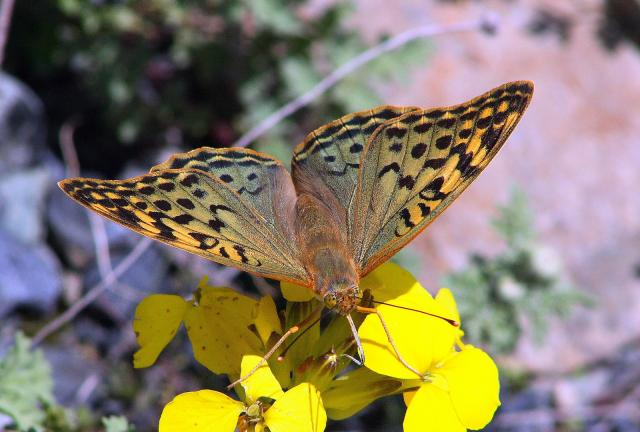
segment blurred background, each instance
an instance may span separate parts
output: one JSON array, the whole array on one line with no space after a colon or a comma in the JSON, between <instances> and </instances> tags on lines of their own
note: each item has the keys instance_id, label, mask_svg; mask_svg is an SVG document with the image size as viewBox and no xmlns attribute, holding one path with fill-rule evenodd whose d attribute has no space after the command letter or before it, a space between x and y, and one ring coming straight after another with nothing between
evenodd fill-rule
<instances>
[{"instance_id":1,"label":"blurred background","mask_svg":"<svg viewBox=\"0 0 640 432\"><path fill-rule=\"evenodd\" d=\"M131 361L136 345L131 326L136 303L150 293L190 293L202 276L246 293L279 293L274 285L143 238L112 223L93 217L57 190L56 181L74 174L103 178L123 178L141 174L173 153L203 146L230 147L250 129L363 52L394 36L426 28L437 30L437 37L417 38L359 68L251 142L249 147L275 155L288 164L293 147L311 130L341 115L382 104L432 106L460 103L508 80L535 80L536 89L531 106L504 149L466 193L395 259L415 273L431 291L447 285L456 293L468 339L497 357L501 370L503 404L488 431L640 431L640 39L640 0L362 0L350 2L323 0L211 0L174 2L167 0L1 0L0 29L6 41L0 79L0 411L20 416L22 423L53 431L102 430L102 416L125 416L138 431L154 430L162 406L179 392L220 386L221 382L193 360L185 335L179 336L150 370L133 370ZM401 398L385 398L351 419L328 424L329 431L401 431L403 411ZM108 430L126 430L124 419L111 417ZM20 332L45 352L30 351ZM11 421L0 415L0 430Z\"/></svg>"}]
</instances>

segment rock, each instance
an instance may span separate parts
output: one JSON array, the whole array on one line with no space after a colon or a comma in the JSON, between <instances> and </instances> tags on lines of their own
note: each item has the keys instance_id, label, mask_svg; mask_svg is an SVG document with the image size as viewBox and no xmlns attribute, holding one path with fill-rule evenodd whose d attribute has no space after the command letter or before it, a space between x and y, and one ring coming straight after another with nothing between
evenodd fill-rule
<instances>
[{"instance_id":1,"label":"rock","mask_svg":"<svg viewBox=\"0 0 640 432\"><path fill-rule=\"evenodd\" d=\"M501 396L502 406L499 408L498 413L487 429L491 431L528 432L550 432L555 430L555 423L553 403L553 395L547 385L533 385L517 393L511 394L508 389L502 389ZM532 412L538 413L534 416L528 416Z\"/></svg>"},{"instance_id":2,"label":"rock","mask_svg":"<svg viewBox=\"0 0 640 432\"><path fill-rule=\"evenodd\" d=\"M130 268L118 279L119 283L100 297L95 304L114 321L121 323L132 320L136 306L143 298L150 294L166 291L166 284L168 265L166 258L159 250L152 246L146 250ZM99 272L97 262L87 273L85 287L91 287L99 281ZM111 261L114 268L127 256L128 252L117 251L112 253Z\"/></svg>"},{"instance_id":3,"label":"rock","mask_svg":"<svg viewBox=\"0 0 640 432\"><path fill-rule=\"evenodd\" d=\"M0 172L21 168L31 165L45 153L45 131L42 102L31 90L22 83L4 72L0 72Z\"/></svg>"},{"instance_id":4,"label":"rock","mask_svg":"<svg viewBox=\"0 0 640 432\"><path fill-rule=\"evenodd\" d=\"M16 171L0 177L0 226L14 235L20 242L33 244L44 238L44 229L42 221L42 211L45 195L51 181L46 169L42 168L35 168L26 170Z\"/></svg>"},{"instance_id":5,"label":"rock","mask_svg":"<svg viewBox=\"0 0 640 432\"><path fill-rule=\"evenodd\" d=\"M578 376L561 379L555 386L554 390L555 398L558 408L564 412L572 413L576 413L580 412L594 403L602 393L610 384L610 372L607 368L601 367L584 373Z\"/></svg>"},{"instance_id":6,"label":"rock","mask_svg":"<svg viewBox=\"0 0 640 432\"><path fill-rule=\"evenodd\" d=\"M46 359L50 362L53 373L54 385L54 395L57 402L64 406L71 406L75 405L79 402L84 404L98 398L100 394L103 386L100 375L95 375L99 378L96 383L96 387L92 387L91 379L93 374L101 374L104 372L99 363L88 356L84 356L81 352L71 347L66 347L61 345L43 347Z\"/></svg>"},{"instance_id":7,"label":"rock","mask_svg":"<svg viewBox=\"0 0 640 432\"><path fill-rule=\"evenodd\" d=\"M19 241L4 229L0 229L0 282L0 318L18 307L25 307L43 313L51 311L62 290L62 279L59 261L48 247L38 244L29 245Z\"/></svg>"}]
</instances>

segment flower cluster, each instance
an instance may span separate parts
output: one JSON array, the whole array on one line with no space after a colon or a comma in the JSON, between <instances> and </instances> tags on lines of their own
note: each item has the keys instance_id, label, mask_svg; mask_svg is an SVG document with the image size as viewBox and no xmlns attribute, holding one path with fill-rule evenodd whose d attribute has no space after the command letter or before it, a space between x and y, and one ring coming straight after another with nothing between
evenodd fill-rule
<instances>
[{"instance_id":1,"label":"flower cluster","mask_svg":"<svg viewBox=\"0 0 640 432\"><path fill-rule=\"evenodd\" d=\"M134 327L140 347L134 358L135 367L150 367L184 322L196 360L216 374L226 374L231 381L250 375L234 388L239 401L214 390L202 390L178 395L165 407L160 420L160 432L235 431L316 432L325 430L327 419L343 419L353 415L380 397L402 393L407 407L404 423L404 431L438 430L455 432L482 428L490 421L499 404L498 370L490 357L480 349L462 342L463 330L438 317L460 322L457 308L450 290L443 289L433 298L406 270L387 262L362 280L360 287L373 300L378 313L354 317L365 356L365 367L357 367L352 360L357 355L355 342L345 319L337 315L327 323L314 322L294 335L265 363L261 359L289 328L302 321L320 305L305 288L283 283L281 287L287 302L286 310L279 313L270 296L255 300L226 288L211 287L202 281L192 300L170 295L153 295L143 300L137 309Z\"/></svg>"}]
</instances>

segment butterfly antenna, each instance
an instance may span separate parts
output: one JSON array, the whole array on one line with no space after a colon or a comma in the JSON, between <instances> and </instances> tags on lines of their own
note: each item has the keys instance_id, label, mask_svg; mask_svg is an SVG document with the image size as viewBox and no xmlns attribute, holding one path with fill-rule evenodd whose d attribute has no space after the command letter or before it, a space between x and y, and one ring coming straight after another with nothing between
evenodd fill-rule
<instances>
[{"instance_id":1,"label":"butterfly antenna","mask_svg":"<svg viewBox=\"0 0 640 432\"><path fill-rule=\"evenodd\" d=\"M277 360L279 361L283 361L290 348L294 345L297 340L298 340L308 331L323 318L324 310L323 311L319 317L310 324L301 332L297 334L295 338L291 341L289 345L286 346L278 357Z\"/></svg>"},{"instance_id":2,"label":"butterfly antenna","mask_svg":"<svg viewBox=\"0 0 640 432\"><path fill-rule=\"evenodd\" d=\"M380 301L371 300L373 303L378 304L386 305L387 306L405 310L419 313L440 319L446 322L455 327L460 327L460 323L456 320L452 319L436 314L399 305L392 304ZM373 312L368 312L371 313Z\"/></svg>"},{"instance_id":3,"label":"butterfly antenna","mask_svg":"<svg viewBox=\"0 0 640 432\"><path fill-rule=\"evenodd\" d=\"M377 315L379 319L388 340L398 360L408 369L417 375L419 377L423 379L424 375L411 365L403 358L398 349L386 323L380 311L374 308L363 307L357 305L356 310L363 313L369 313Z\"/></svg>"}]
</instances>

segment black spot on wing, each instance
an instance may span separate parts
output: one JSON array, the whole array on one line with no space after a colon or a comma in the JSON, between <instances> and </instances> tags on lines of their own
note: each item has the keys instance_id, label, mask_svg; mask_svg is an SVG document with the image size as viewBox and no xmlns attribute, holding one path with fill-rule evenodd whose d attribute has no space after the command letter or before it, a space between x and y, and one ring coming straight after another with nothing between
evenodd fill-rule
<instances>
[{"instance_id":1,"label":"black spot on wing","mask_svg":"<svg viewBox=\"0 0 640 432\"><path fill-rule=\"evenodd\" d=\"M458 134L459 138L464 139L471 137L472 129L468 128L469 129L462 129Z\"/></svg>"},{"instance_id":2,"label":"black spot on wing","mask_svg":"<svg viewBox=\"0 0 640 432\"><path fill-rule=\"evenodd\" d=\"M178 204L183 207L191 210L195 208L195 206L193 202L189 199L185 198L178 198L177 201Z\"/></svg>"},{"instance_id":3,"label":"black spot on wing","mask_svg":"<svg viewBox=\"0 0 640 432\"><path fill-rule=\"evenodd\" d=\"M445 135L440 137L435 141L435 143L437 148L441 150L445 149L452 143L453 139L452 135Z\"/></svg>"},{"instance_id":4,"label":"black spot on wing","mask_svg":"<svg viewBox=\"0 0 640 432\"><path fill-rule=\"evenodd\" d=\"M446 162L447 158L431 158L433 159L428 159L424 162L423 167L424 169L428 168L439 169L443 167Z\"/></svg>"},{"instance_id":5,"label":"black spot on wing","mask_svg":"<svg viewBox=\"0 0 640 432\"><path fill-rule=\"evenodd\" d=\"M445 128L449 129L450 128L455 124L456 120L455 118L447 118L449 119L444 119L438 120L436 124L437 124L438 127Z\"/></svg>"},{"instance_id":6,"label":"black spot on wing","mask_svg":"<svg viewBox=\"0 0 640 432\"><path fill-rule=\"evenodd\" d=\"M154 205L158 208L163 211L168 211L172 209L171 205L168 201L164 200L156 200L155 202L154 200Z\"/></svg>"},{"instance_id":7,"label":"black spot on wing","mask_svg":"<svg viewBox=\"0 0 640 432\"><path fill-rule=\"evenodd\" d=\"M222 227L223 229L226 225L226 224L217 218L213 218L208 221L208 225L214 230L217 232L220 232Z\"/></svg>"},{"instance_id":8,"label":"black spot on wing","mask_svg":"<svg viewBox=\"0 0 640 432\"><path fill-rule=\"evenodd\" d=\"M384 176L387 172L393 171L397 173L398 171L399 173L400 168L399 164L396 162L392 162L381 169L378 175L378 179Z\"/></svg>"},{"instance_id":9,"label":"black spot on wing","mask_svg":"<svg viewBox=\"0 0 640 432\"><path fill-rule=\"evenodd\" d=\"M414 129L415 132L422 134L428 132L431 128L433 124L426 122L428 123L423 123L415 126Z\"/></svg>"},{"instance_id":10,"label":"black spot on wing","mask_svg":"<svg viewBox=\"0 0 640 432\"><path fill-rule=\"evenodd\" d=\"M403 138L406 134L408 129L396 127L390 127L386 129L386 134L388 138L392 138L396 137L399 138Z\"/></svg>"},{"instance_id":11,"label":"black spot on wing","mask_svg":"<svg viewBox=\"0 0 640 432\"><path fill-rule=\"evenodd\" d=\"M218 205L214 204L211 204L209 207L210 211L214 214L217 214L219 210L226 211L232 213L234 213L233 209L223 204Z\"/></svg>"},{"instance_id":12,"label":"black spot on wing","mask_svg":"<svg viewBox=\"0 0 640 432\"><path fill-rule=\"evenodd\" d=\"M479 129L485 129L491 124L492 116L486 116L488 117L484 117L477 120L476 125Z\"/></svg>"},{"instance_id":13,"label":"black spot on wing","mask_svg":"<svg viewBox=\"0 0 640 432\"><path fill-rule=\"evenodd\" d=\"M358 143L355 143L351 145L349 149L350 153L354 154L362 151L363 147L362 145Z\"/></svg>"},{"instance_id":14,"label":"black spot on wing","mask_svg":"<svg viewBox=\"0 0 640 432\"><path fill-rule=\"evenodd\" d=\"M187 224L194 220L194 216L187 214L182 214L177 216L176 216L172 219L177 223L183 225Z\"/></svg>"},{"instance_id":15,"label":"black spot on wing","mask_svg":"<svg viewBox=\"0 0 640 432\"><path fill-rule=\"evenodd\" d=\"M415 184L415 182L414 178L410 175L405 175L407 176L402 176L399 180L399 184L400 188L405 188L409 190L412 190Z\"/></svg>"},{"instance_id":16,"label":"black spot on wing","mask_svg":"<svg viewBox=\"0 0 640 432\"><path fill-rule=\"evenodd\" d=\"M402 149L403 147L401 143L394 143L390 145L388 149L392 152L395 153L399 153Z\"/></svg>"},{"instance_id":17,"label":"black spot on wing","mask_svg":"<svg viewBox=\"0 0 640 432\"><path fill-rule=\"evenodd\" d=\"M158 188L164 191L169 192L173 191L175 189L175 185L172 183L166 182L168 183L162 183L158 184Z\"/></svg>"},{"instance_id":18,"label":"black spot on wing","mask_svg":"<svg viewBox=\"0 0 640 432\"><path fill-rule=\"evenodd\" d=\"M190 187L194 185L199 183L199 179L197 175L193 174L189 174L182 179L180 181L181 184L186 187Z\"/></svg>"},{"instance_id":19,"label":"black spot on wing","mask_svg":"<svg viewBox=\"0 0 640 432\"><path fill-rule=\"evenodd\" d=\"M418 159L424 155L427 149L427 144L423 143L417 143L411 150L411 155L414 159Z\"/></svg>"}]
</instances>

